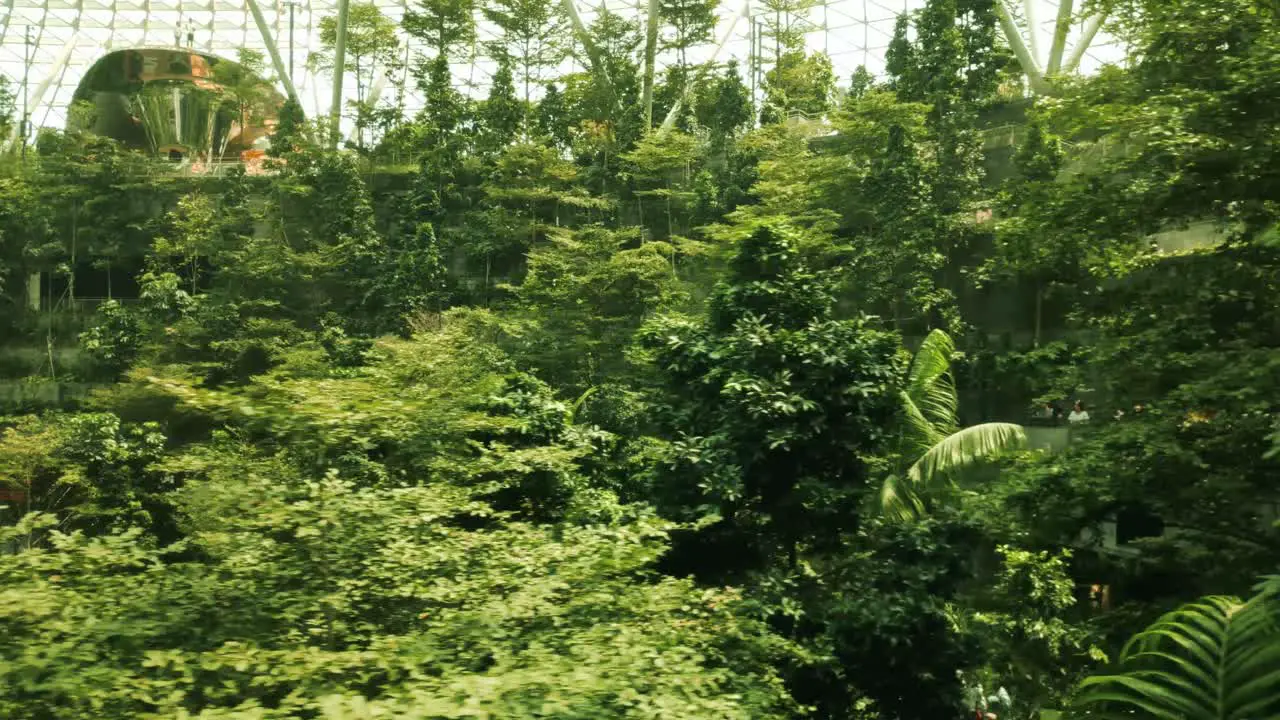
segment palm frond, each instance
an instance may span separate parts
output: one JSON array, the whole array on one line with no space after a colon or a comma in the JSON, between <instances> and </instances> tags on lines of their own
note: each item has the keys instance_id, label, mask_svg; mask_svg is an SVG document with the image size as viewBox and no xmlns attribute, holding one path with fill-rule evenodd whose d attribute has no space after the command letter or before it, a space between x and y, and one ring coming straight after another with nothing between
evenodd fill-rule
<instances>
[{"instance_id":1,"label":"palm frond","mask_svg":"<svg viewBox=\"0 0 1280 720\"><path fill-rule=\"evenodd\" d=\"M906 457L917 458L921 456L945 438L946 434L940 431L928 420L912 398L910 394L904 390L900 392L900 400L903 412L903 422L902 435L898 452Z\"/></svg>"},{"instance_id":2,"label":"palm frond","mask_svg":"<svg viewBox=\"0 0 1280 720\"><path fill-rule=\"evenodd\" d=\"M883 481L879 499L881 513L891 519L904 522L912 520L924 514L925 510L922 500L909 484L905 482L898 475L891 475Z\"/></svg>"},{"instance_id":3,"label":"palm frond","mask_svg":"<svg viewBox=\"0 0 1280 720\"><path fill-rule=\"evenodd\" d=\"M906 391L914 404L940 434L947 435L955 431L957 424L957 395L951 373L951 359L955 353L955 345L948 334L936 328L927 335L916 352L909 368L906 380Z\"/></svg>"},{"instance_id":4,"label":"palm frond","mask_svg":"<svg viewBox=\"0 0 1280 720\"><path fill-rule=\"evenodd\" d=\"M597 391L597 387L593 386L584 391L566 411L565 416L565 421L566 425L571 425L576 424L577 415L584 403Z\"/></svg>"},{"instance_id":5,"label":"palm frond","mask_svg":"<svg viewBox=\"0 0 1280 720\"><path fill-rule=\"evenodd\" d=\"M991 458L1001 453L1026 446L1027 441L1025 432L1021 425L1009 423L985 423L966 428L950 434L925 452L907 471L907 481L919 492L924 492L949 476L970 466L979 461Z\"/></svg>"},{"instance_id":6,"label":"palm frond","mask_svg":"<svg viewBox=\"0 0 1280 720\"><path fill-rule=\"evenodd\" d=\"M988 423L964 429L957 429L957 394L950 371L950 361L956 350L952 339L942 330L933 330L925 338L913 358L900 397L903 415L902 432L896 454L905 461L914 460L904 473L886 478L882 485L879 502L881 512L890 518L909 519L923 515L928 493L944 482L950 482L951 476L978 461L1026 444L1026 436L1021 426L1007 423Z\"/></svg>"},{"instance_id":7,"label":"palm frond","mask_svg":"<svg viewBox=\"0 0 1280 720\"><path fill-rule=\"evenodd\" d=\"M1247 720L1280 717L1280 603L1272 593L1262 592L1245 604L1233 597L1209 596L1167 614L1130 640L1121 654L1119 672L1090 678L1080 685L1072 717L1138 716L1165 720Z\"/></svg>"}]
</instances>

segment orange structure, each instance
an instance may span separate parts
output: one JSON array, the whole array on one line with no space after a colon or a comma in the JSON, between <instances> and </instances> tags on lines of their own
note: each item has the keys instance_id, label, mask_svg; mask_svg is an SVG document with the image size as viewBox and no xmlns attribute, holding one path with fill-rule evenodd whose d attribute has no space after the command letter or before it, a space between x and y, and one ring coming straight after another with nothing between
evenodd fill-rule
<instances>
[{"instance_id":1,"label":"orange structure","mask_svg":"<svg viewBox=\"0 0 1280 720\"><path fill-rule=\"evenodd\" d=\"M73 100L89 110L72 114L71 124L120 141L126 145L177 161L223 162L241 160L244 152L260 149L276 125L284 98L268 84L235 62L183 48L138 48L111 52L94 63L78 87Z\"/></svg>"}]
</instances>

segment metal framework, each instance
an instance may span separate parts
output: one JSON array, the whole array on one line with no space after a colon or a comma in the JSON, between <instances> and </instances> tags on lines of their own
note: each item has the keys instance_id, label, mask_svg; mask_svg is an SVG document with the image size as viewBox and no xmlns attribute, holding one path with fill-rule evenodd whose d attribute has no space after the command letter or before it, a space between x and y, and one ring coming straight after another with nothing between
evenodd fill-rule
<instances>
[{"instance_id":1,"label":"metal framework","mask_svg":"<svg viewBox=\"0 0 1280 720\"><path fill-rule=\"evenodd\" d=\"M21 98L29 107L32 128L63 126L74 91L87 69L106 52L131 47L160 47L191 43L198 50L232 58L240 47L261 51L267 56L282 91L297 101L309 117L334 119L334 109L355 98L354 83L335 82L331 72L313 71L305 60L320 48L320 20L338 16L351 0L0 0L0 70L16 92L25 76L31 79ZM1001 26L1037 92L1051 92L1053 75L1090 70L1105 61L1118 60L1114 46L1098 36L1102 17L1080 17L1072 0L1000 0ZM787 18L788 24L803 28L809 49L828 52L838 77L845 81L860 64L874 74L883 73L883 55L898 15L919 8L925 0L825 0L801 17ZM715 41L687 53L689 63L736 59L754 94L760 95L763 76L774 58L764 25L766 9L759 1L723 0ZM649 22L656 12L657 0L560 0L575 39L597 71L602 69L589 31L602 6L636 21L644 37L646 81L674 59L655 48ZM458 90L473 96L485 95L493 63L481 51L501 33L477 12L478 39L472 50L449 59ZM398 22L414 0L372 0L386 16ZM414 113L423 103L413 87L407 87L402 98L406 112ZM379 73L370 89L370 98L379 99L393 79ZM571 60L552 75L581 68ZM651 92L644 93L645 110L650 112ZM414 52L404 37L406 58ZM343 59L338 52L334 65L341 68Z\"/></svg>"},{"instance_id":2,"label":"metal framework","mask_svg":"<svg viewBox=\"0 0 1280 720\"><path fill-rule=\"evenodd\" d=\"M1043 4L1033 0L1025 0L1020 9L1010 0L997 0L997 10L1003 34L1027 77L1032 91L1038 94L1052 94L1054 90L1053 78L1094 69L1104 60L1118 63L1122 58L1120 48L1112 42L1097 43L1099 32L1106 18L1098 12L1084 17L1074 13L1074 0L1059 0L1052 21L1048 24L1037 22L1036 5ZM1047 35L1050 41L1048 53L1040 53L1040 39ZM1072 49L1070 55L1065 55L1068 47Z\"/></svg>"}]
</instances>

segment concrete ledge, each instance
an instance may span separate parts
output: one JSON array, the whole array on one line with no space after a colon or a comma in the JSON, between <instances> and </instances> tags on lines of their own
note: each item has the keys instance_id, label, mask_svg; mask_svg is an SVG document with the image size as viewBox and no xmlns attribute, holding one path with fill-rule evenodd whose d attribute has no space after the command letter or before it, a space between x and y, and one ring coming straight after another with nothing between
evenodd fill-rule
<instances>
[{"instance_id":1,"label":"concrete ledge","mask_svg":"<svg viewBox=\"0 0 1280 720\"><path fill-rule=\"evenodd\" d=\"M102 384L88 383L65 383L48 381L42 382L20 381L0 381L0 408L29 406L56 407L68 401L86 397L93 389L104 386Z\"/></svg>"}]
</instances>

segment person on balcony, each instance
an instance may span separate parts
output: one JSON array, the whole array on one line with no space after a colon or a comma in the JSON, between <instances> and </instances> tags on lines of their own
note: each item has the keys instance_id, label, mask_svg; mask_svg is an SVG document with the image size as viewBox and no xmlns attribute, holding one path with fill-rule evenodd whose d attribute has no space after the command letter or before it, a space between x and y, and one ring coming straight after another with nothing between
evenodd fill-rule
<instances>
[{"instance_id":1,"label":"person on balcony","mask_svg":"<svg viewBox=\"0 0 1280 720\"><path fill-rule=\"evenodd\" d=\"M1059 414L1052 403L1046 402L1043 406L1036 410L1034 417L1042 424L1050 425L1054 423L1056 418Z\"/></svg>"},{"instance_id":2,"label":"person on balcony","mask_svg":"<svg viewBox=\"0 0 1280 720\"><path fill-rule=\"evenodd\" d=\"M1088 422L1090 418L1089 414L1085 408L1084 404L1078 399L1074 404L1072 410L1068 416L1068 424L1075 425Z\"/></svg>"}]
</instances>

